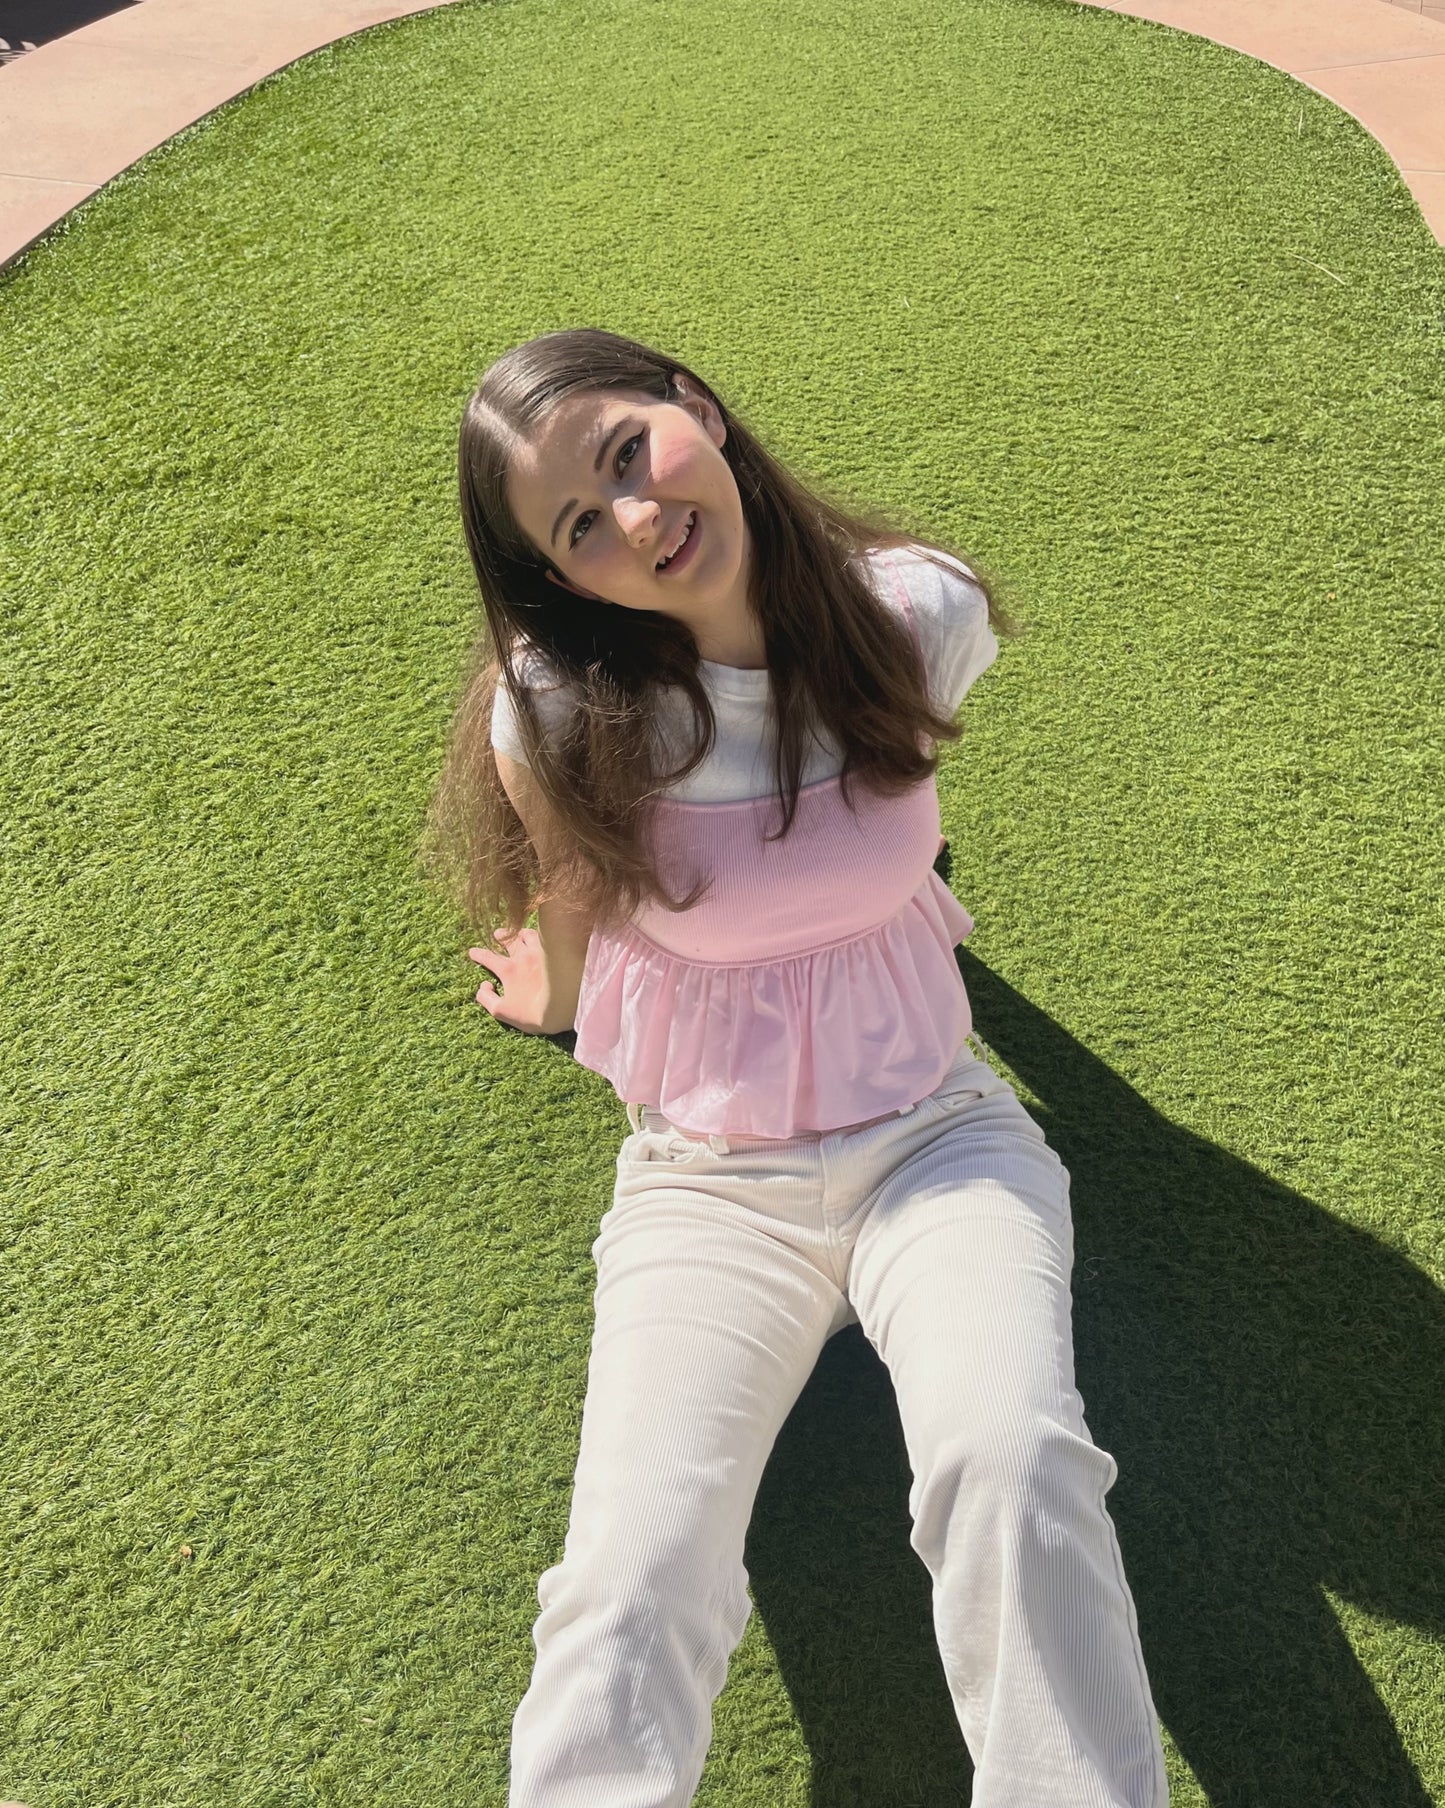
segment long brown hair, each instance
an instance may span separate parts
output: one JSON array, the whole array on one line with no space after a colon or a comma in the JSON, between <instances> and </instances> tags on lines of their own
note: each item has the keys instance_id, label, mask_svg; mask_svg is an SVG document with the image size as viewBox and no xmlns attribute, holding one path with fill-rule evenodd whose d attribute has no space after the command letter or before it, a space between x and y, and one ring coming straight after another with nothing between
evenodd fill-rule
<instances>
[{"instance_id":1,"label":"long brown hair","mask_svg":"<svg viewBox=\"0 0 1445 1808\"><path fill-rule=\"evenodd\" d=\"M667 401L677 372L714 400L727 430L722 452L736 480L752 547L752 607L763 628L774 710L777 793L784 810L779 839L792 825L810 731L821 726L842 747L841 793L851 809L853 780L894 796L934 771L939 755L920 744L958 739L960 727L934 710L912 632L870 587L860 558L868 549L912 546L925 555L949 552L883 521L824 499L791 476L687 365L633 340L596 328L542 334L499 356L467 402L458 439L463 529L486 617L470 653L420 851L423 868L462 912L472 937L519 930L536 904L558 898L590 912L595 926L618 926L647 899L687 909L708 885L705 878L681 901L667 894L646 846L646 801L696 769L715 745L716 719L698 670L699 652L693 629L664 613L589 604L546 578L552 563L531 544L508 504L505 487L511 450L558 402L580 391L625 391ZM533 778L560 820L570 846L545 869L501 782L490 742L493 697L505 680ZM666 772L656 709L661 686L678 686L692 705L695 739L681 766ZM530 652L577 703L562 732L548 736L517 662ZM1011 637L1022 631L997 605L985 575L968 559L996 630Z\"/></svg>"}]
</instances>

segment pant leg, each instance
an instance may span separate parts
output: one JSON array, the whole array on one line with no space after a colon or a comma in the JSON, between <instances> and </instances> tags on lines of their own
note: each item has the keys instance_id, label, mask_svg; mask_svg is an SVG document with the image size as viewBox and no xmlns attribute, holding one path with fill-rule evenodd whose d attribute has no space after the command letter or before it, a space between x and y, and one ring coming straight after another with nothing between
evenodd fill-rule
<instances>
[{"instance_id":1,"label":"pant leg","mask_svg":"<svg viewBox=\"0 0 1445 1808\"><path fill-rule=\"evenodd\" d=\"M891 1372L913 1473L911 1542L932 1574L935 1629L951 1695L975 1768L973 1808L1168 1808L1161 1738L1114 1526L1103 1500L1118 1475L1113 1457L1093 1443L1075 1386L1070 1281L1074 1261L1069 1174L1007 1082L984 1068L985 1093L924 1101L939 1130L889 1176L860 1216L848 1286L863 1329Z\"/></svg>"},{"instance_id":2,"label":"pant leg","mask_svg":"<svg viewBox=\"0 0 1445 1808\"><path fill-rule=\"evenodd\" d=\"M618 1163L618 1193L592 1248L598 1271L594 1327L575 1481L563 1559L539 1578L534 1673L513 1721L509 1808L682 1808L693 1799L711 1739L713 1706L751 1611L742 1551L759 1482L776 1437L816 1362L842 1296L837 1280L788 1238L786 1222L737 1203L749 1195L719 1162L669 1159L667 1137L630 1138ZM758 1207L780 1196L782 1212L800 1207L808 1189L755 1176L748 1181Z\"/></svg>"}]
</instances>

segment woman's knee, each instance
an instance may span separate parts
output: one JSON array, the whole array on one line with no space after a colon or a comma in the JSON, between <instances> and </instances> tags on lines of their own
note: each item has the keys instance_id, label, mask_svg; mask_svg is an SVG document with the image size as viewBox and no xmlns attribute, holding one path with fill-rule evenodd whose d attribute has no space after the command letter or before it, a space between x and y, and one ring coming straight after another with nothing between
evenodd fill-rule
<instances>
[{"instance_id":1,"label":"woman's knee","mask_svg":"<svg viewBox=\"0 0 1445 1808\"><path fill-rule=\"evenodd\" d=\"M913 1546L931 1567L940 1562L951 1530L962 1520L982 1517L995 1526L1036 1522L1040 1514L1053 1521L1069 1519L1080 1507L1092 1512L1118 1477L1114 1456L1094 1443L1081 1419L1075 1425L1037 1412L1014 1419L994 1416L941 1437L918 1466L910 1505L914 1521Z\"/></svg>"},{"instance_id":2,"label":"woman's knee","mask_svg":"<svg viewBox=\"0 0 1445 1808\"><path fill-rule=\"evenodd\" d=\"M621 1534L613 1539L571 1541L562 1562L545 1572L537 1585L546 1630L583 1620L632 1646L677 1640L700 1657L721 1643L729 1652L741 1638L751 1607L747 1592L748 1577L740 1553L665 1534L646 1539Z\"/></svg>"}]
</instances>

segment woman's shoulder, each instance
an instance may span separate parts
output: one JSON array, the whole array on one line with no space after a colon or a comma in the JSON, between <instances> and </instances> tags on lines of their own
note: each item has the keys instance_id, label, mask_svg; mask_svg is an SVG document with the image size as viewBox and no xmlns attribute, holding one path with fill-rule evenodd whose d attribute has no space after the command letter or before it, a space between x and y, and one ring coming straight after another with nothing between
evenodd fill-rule
<instances>
[{"instance_id":1,"label":"woman's shoulder","mask_svg":"<svg viewBox=\"0 0 1445 1808\"><path fill-rule=\"evenodd\" d=\"M961 588L980 593L976 575L966 563L955 555L921 541L915 541L899 546L869 549L864 556L875 569L892 567L904 578L911 600L915 589L922 593L935 593L946 590L957 591Z\"/></svg>"},{"instance_id":2,"label":"woman's shoulder","mask_svg":"<svg viewBox=\"0 0 1445 1808\"><path fill-rule=\"evenodd\" d=\"M904 546L870 550L867 557L882 577L890 576L901 584L918 627L933 688L944 711L952 715L976 678L993 662L999 647L990 625L987 595L970 567L958 557L918 541ZM894 582L879 583L879 594L896 607L902 608Z\"/></svg>"},{"instance_id":3,"label":"woman's shoulder","mask_svg":"<svg viewBox=\"0 0 1445 1808\"><path fill-rule=\"evenodd\" d=\"M519 638L511 647L511 663L520 685L529 691L544 692L564 688L566 681L556 666L543 650L532 642ZM503 669L502 677L504 682L506 675Z\"/></svg>"},{"instance_id":4,"label":"woman's shoulder","mask_svg":"<svg viewBox=\"0 0 1445 1808\"><path fill-rule=\"evenodd\" d=\"M575 696L571 685L539 648L530 643L520 642L512 648L512 664L518 688L526 691L548 734L558 732L575 707ZM517 719L518 711L505 669L500 669L493 699L491 730L492 743L514 758L525 763L525 751Z\"/></svg>"},{"instance_id":5,"label":"woman's shoulder","mask_svg":"<svg viewBox=\"0 0 1445 1808\"><path fill-rule=\"evenodd\" d=\"M988 618L987 596L970 567L956 556L918 541L903 546L869 549L865 555L883 599L898 603L897 586L899 582L921 627L953 632Z\"/></svg>"}]
</instances>

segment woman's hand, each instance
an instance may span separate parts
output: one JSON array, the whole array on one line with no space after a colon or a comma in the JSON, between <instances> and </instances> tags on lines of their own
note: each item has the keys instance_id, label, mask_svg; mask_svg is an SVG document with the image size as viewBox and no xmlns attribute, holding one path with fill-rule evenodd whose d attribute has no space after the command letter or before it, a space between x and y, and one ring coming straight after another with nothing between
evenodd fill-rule
<instances>
[{"instance_id":1,"label":"woman's hand","mask_svg":"<svg viewBox=\"0 0 1445 1808\"><path fill-rule=\"evenodd\" d=\"M508 952L499 955L484 947L469 948L468 957L489 970L502 982L502 994L483 982L475 1000L500 1022L528 1034L556 1035L573 1030L575 1013L559 1011L551 1002L549 978L540 936L536 929L524 927L511 936L496 930L495 939L505 944Z\"/></svg>"}]
</instances>

